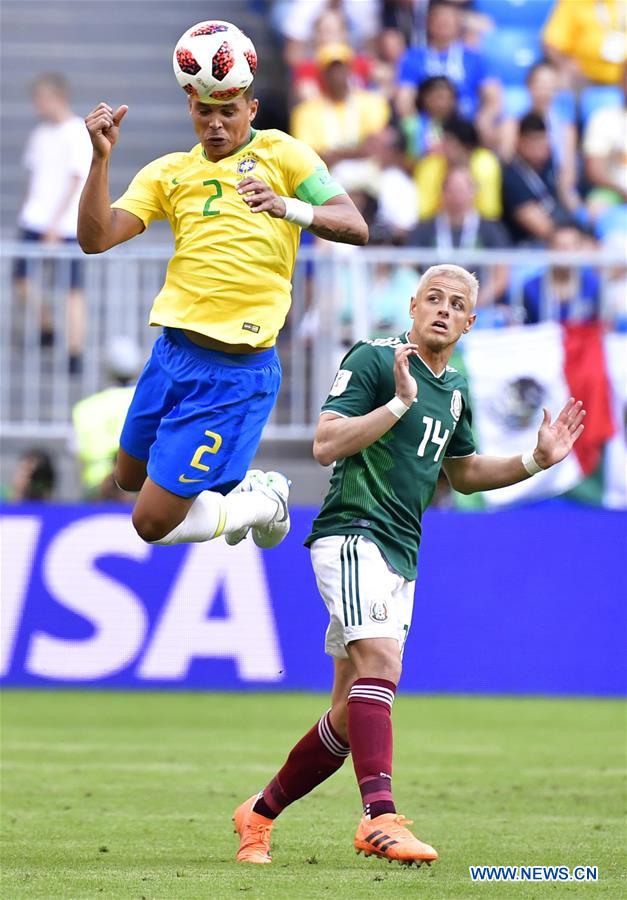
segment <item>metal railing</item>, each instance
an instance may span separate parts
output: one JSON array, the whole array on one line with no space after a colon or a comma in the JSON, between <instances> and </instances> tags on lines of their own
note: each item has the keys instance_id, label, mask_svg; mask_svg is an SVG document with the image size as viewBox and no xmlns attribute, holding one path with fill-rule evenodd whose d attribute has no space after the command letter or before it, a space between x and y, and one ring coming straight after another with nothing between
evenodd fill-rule
<instances>
[{"instance_id":1,"label":"metal railing","mask_svg":"<svg viewBox=\"0 0 627 900\"><path fill-rule=\"evenodd\" d=\"M147 326L149 309L162 284L172 249L165 245L123 246L102 255L84 256L77 247L6 242L0 245L0 427L3 437L42 440L69 437L72 404L106 385L104 351L110 338L123 334L135 339L147 357L158 330ZM354 342L364 337L396 334L408 323L407 310L420 270L437 263L456 262L476 270L482 283L489 283L495 273L507 271L508 303L480 307L478 325L492 327L525 321L524 283L538 273L546 287L550 266L570 267L576 280L590 267L599 275L599 308L594 312L610 326L626 327L620 298L625 296L627 261L621 254L591 253L586 255L524 250L443 252L428 250L382 247L355 248L328 244L301 249L293 277L293 305L278 343L285 375L279 401L266 430L266 438L308 439L340 358ZM75 327L68 320L68 299L79 278L82 284L78 304L82 303L86 326L82 352L82 371L69 371ZM541 290L540 320L556 318L561 314L551 291ZM573 305L573 317L588 314ZM17 261L21 264L20 281L15 279ZM42 327L49 338L42 342Z\"/></svg>"}]
</instances>

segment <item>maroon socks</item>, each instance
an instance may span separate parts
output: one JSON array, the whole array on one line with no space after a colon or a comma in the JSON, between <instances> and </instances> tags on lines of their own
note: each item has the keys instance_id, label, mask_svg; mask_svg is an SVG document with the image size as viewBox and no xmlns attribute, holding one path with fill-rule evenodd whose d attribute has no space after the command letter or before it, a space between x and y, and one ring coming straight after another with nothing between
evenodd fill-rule
<instances>
[{"instance_id":1,"label":"maroon socks","mask_svg":"<svg viewBox=\"0 0 627 900\"><path fill-rule=\"evenodd\" d=\"M373 819L382 814L396 812L392 794L392 770L393 738L391 716L391 709L397 686L389 680L368 677L359 679L353 684L348 697L348 733L355 771L364 807L364 815Z\"/></svg>"},{"instance_id":2,"label":"maroon socks","mask_svg":"<svg viewBox=\"0 0 627 900\"><path fill-rule=\"evenodd\" d=\"M284 765L260 795L253 807L254 812L271 819L275 819L284 808L308 793L340 768L350 753L350 749L335 732L330 722L328 711L292 749Z\"/></svg>"}]
</instances>

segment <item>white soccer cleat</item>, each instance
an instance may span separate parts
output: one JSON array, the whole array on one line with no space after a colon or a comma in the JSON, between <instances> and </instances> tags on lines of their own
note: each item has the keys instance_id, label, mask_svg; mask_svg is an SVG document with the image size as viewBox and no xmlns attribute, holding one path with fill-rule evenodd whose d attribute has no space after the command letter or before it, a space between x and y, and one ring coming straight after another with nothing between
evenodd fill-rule
<instances>
[{"instance_id":1,"label":"white soccer cleat","mask_svg":"<svg viewBox=\"0 0 627 900\"><path fill-rule=\"evenodd\" d=\"M262 470L252 469L247 472L245 477L230 493L248 492L257 489L260 485L265 486L266 482L266 475ZM251 527L247 526L224 535L226 543L233 547L245 539Z\"/></svg>"},{"instance_id":2,"label":"white soccer cleat","mask_svg":"<svg viewBox=\"0 0 627 900\"><path fill-rule=\"evenodd\" d=\"M258 547L265 549L274 548L283 541L290 529L290 519L288 507L288 500L291 482L286 476L278 472L270 471L265 476L265 484L254 483L253 490L260 490L268 497L278 502L278 508L274 517L267 525L255 526L252 529L253 540Z\"/></svg>"}]
</instances>

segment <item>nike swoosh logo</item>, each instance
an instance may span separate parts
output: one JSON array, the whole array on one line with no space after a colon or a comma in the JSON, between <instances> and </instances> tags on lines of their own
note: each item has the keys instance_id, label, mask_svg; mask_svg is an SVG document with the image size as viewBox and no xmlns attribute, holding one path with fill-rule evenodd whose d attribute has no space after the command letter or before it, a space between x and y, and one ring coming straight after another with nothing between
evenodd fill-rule
<instances>
[{"instance_id":1,"label":"nike swoosh logo","mask_svg":"<svg viewBox=\"0 0 627 900\"><path fill-rule=\"evenodd\" d=\"M174 178L173 178L171 183L174 185L178 185L179 183L176 177Z\"/></svg>"},{"instance_id":2,"label":"nike swoosh logo","mask_svg":"<svg viewBox=\"0 0 627 900\"><path fill-rule=\"evenodd\" d=\"M190 483L199 482L203 480L204 479L193 478L189 478L184 475L180 475L179 478L179 482L184 483Z\"/></svg>"}]
</instances>

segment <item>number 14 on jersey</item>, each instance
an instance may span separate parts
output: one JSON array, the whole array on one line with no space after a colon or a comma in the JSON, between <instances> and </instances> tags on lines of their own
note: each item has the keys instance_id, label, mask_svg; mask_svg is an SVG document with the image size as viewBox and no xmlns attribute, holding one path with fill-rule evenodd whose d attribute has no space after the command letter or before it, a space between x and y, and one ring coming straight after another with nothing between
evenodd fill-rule
<instances>
[{"instance_id":1,"label":"number 14 on jersey","mask_svg":"<svg viewBox=\"0 0 627 900\"><path fill-rule=\"evenodd\" d=\"M449 430L447 429L441 435L442 422L424 415L422 420L425 426L425 431L417 453L418 457L424 457L429 442L435 443L438 449L435 454L434 461L438 462L449 436Z\"/></svg>"}]
</instances>

